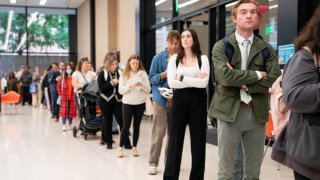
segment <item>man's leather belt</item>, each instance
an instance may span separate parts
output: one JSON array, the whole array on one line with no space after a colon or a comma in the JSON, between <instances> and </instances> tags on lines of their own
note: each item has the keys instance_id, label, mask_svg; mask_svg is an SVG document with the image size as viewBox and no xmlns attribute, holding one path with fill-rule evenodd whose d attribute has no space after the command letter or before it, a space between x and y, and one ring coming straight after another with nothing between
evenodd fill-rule
<instances>
[{"instance_id":1,"label":"man's leather belt","mask_svg":"<svg viewBox=\"0 0 320 180\"><path fill-rule=\"evenodd\" d=\"M240 107L252 107L253 105L252 101L247 104L243 102L240 102Z\"/></svg>"}]
</instances>

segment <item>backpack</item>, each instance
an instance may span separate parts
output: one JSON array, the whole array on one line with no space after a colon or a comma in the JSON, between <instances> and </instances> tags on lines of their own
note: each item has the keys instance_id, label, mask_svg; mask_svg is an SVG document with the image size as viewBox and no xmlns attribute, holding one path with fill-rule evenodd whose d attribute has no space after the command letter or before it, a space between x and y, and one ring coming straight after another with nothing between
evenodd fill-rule
<instances>
[{"instance_id":1,"label":"backpack","mask_svg":"<svg viewBox=\"0 0 320 180\"><path fill-rule=\"evenodd\" d=\"M228 41L228 37L231 35L228 35L222 39L223 42L225 46L225 53L227 57L227 58L230 65L234 54L234 48L230 42ZM270 55L270 51L268 47L265 47L260 53L262 54L264 63L264 67L265 67L268 59ZM218 81L216 80L214 72L215 68L214 69L214 65L212 62L211 72L212 82L214 86L215 87L218 83ZM260 39L262 40L264 40L258 37L260 36L256 36Z\"/></svg>"},{"instance_id":2,"label":"backpack","mask_svg":"<svg viewBox=\"0 0 320 180\"><path fill-rule=\"evenodd\" d=\"M270 110L273 122L273 125L274 129L272 133L272 134L274 137L276 139L283 128L287 123L289 119L290 113L290 111L288 107L284 104L282 96L282 75L277 78L277 79L273 84L269 91L270 91Z\"/></svg>"}]
</instances>

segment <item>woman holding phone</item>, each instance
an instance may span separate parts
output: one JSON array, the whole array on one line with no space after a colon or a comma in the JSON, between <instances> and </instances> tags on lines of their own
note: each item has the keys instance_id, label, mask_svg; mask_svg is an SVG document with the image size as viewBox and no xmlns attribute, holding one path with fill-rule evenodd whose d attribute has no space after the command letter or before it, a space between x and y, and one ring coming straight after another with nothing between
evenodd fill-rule
<instances>
[{"instance_id":1,"label":"woman holding phone","mask_svg":"<svg viewBox=\"0 0 320 180\"><path fill-rule=\"evenodd\" d=\"M130 56L127 62L122 74L119 79L119 93L123 95L122 101L123 105L122 107L123 121L123 127L121 131L120 142L120 146L118 150L117 156L121 158L123 155L123 147L125 142L128 135L131 124L132 118L133 116L133 141L132 156L138 156L139 154L136 147L138 142L139 136L140 125L143 114L145 107L146 98L149 94L151 87L148 78L148 76L143 66L140 57L135 54Z\"/></svg>"}]
</instances>

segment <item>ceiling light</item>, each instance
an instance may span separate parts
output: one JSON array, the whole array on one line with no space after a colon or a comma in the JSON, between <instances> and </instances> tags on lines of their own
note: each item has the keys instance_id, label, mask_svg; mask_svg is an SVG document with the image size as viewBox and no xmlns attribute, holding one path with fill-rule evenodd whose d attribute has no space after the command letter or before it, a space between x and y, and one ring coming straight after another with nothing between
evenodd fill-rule
<instances>
[{"instance_id":1,"label":"ceiling light","mask_svg":"<svg viewBox=\"0 0 320 180\"><path fill-rule=\"evenodd\" d=\"M271 9L278 8L278 4L270 6L269 5L269 9Z\"/></svg>"},{"instance_id":2,"label":"ceiling light","mask_svg":"<svg viewBox=\"0 0 320 180\"><path fill-rule=\"evenodd\" d=\"M45 5L47 2L47 0L40 0L39 4L41 5Z\"/></svg>"},{"instance_id":3,"label":"ceiling light","mask_svg":"<svg viewBox=\"0 0 320 180\"><path fill-rule=\"evenodd\" d=\"M199 1L201 0L191 0L189 1L188 1L178 5L179 8L182 8L190 5Z\"/></svg>"},{"instance_id":4,"label":"ceiling light","mask_svg":"<svg viewBox=\"0 0 320 180\"><path fill-rule=\"evenodd\" d=\"M11 5L12 4L15 4L16 2L16 0L10 0Z\"/></svg>"},{"instance_id":5,"label":"ceiling light","mask_svg":"<svg viewBox=\"0 0 320 180\"><path fill-rule=\"evenodd\" d=\"M157 6L167 1L168 0L157 0L159 1L155 2L155 6Z\"/></svg>"}]
</instances>

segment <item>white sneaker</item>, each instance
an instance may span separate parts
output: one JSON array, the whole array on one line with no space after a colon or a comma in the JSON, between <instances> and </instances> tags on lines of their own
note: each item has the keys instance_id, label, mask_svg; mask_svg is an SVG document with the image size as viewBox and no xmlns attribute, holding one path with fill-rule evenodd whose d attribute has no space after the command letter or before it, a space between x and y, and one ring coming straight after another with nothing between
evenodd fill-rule
<instances>
[{"instance_id":1,"label":"white sneaker","mask_svg":"<svg viewBox=\"0 0 320 180\"><path fill-rule=\"evenodd\" d=\"M123 152L123 148L121 147L119 147L117 151L117 155L120 159L121 158L124 156Z\"/></svg>"},{"instance_id":2,"label":"white sneaker","mask_svg":"<svg viewBox=\"0 0 320 180\"><path fill-rule=\"evenodd\" d=\"M136 157L140 155L139 154L138 151L136 147L133 147L132 150L132 156Z\"/></svg>"},{"instance_id":3,"label":"white sneaker","mask_svg":"<svg viewBox=\"0 0 320 180\"><path fill-rule=\"evenodd\" d=\"M65 125L62 126L62 131L66 131L67 130Z\"/></svg>"},{"instance_id":4,"label":"white sneaker","mask_svg":"<svg viewBox=\"0 0 320 180\"><path fill-rule=\"evenodd\" d=\"M151 175L156 175L157 173L157 167L155 166L149 166L148 174L149 173Z\"/></svg>"},{"instance_id":5,"label":"white sneaker","mask_svg":"<svg viewBox=\"0 0 320 180\"><path fill-rule=\"evenodd\" d=\"M67 130L71 130L72 129L72 125L69 124L67 127Z\"/></svg>"}]
</instances>

